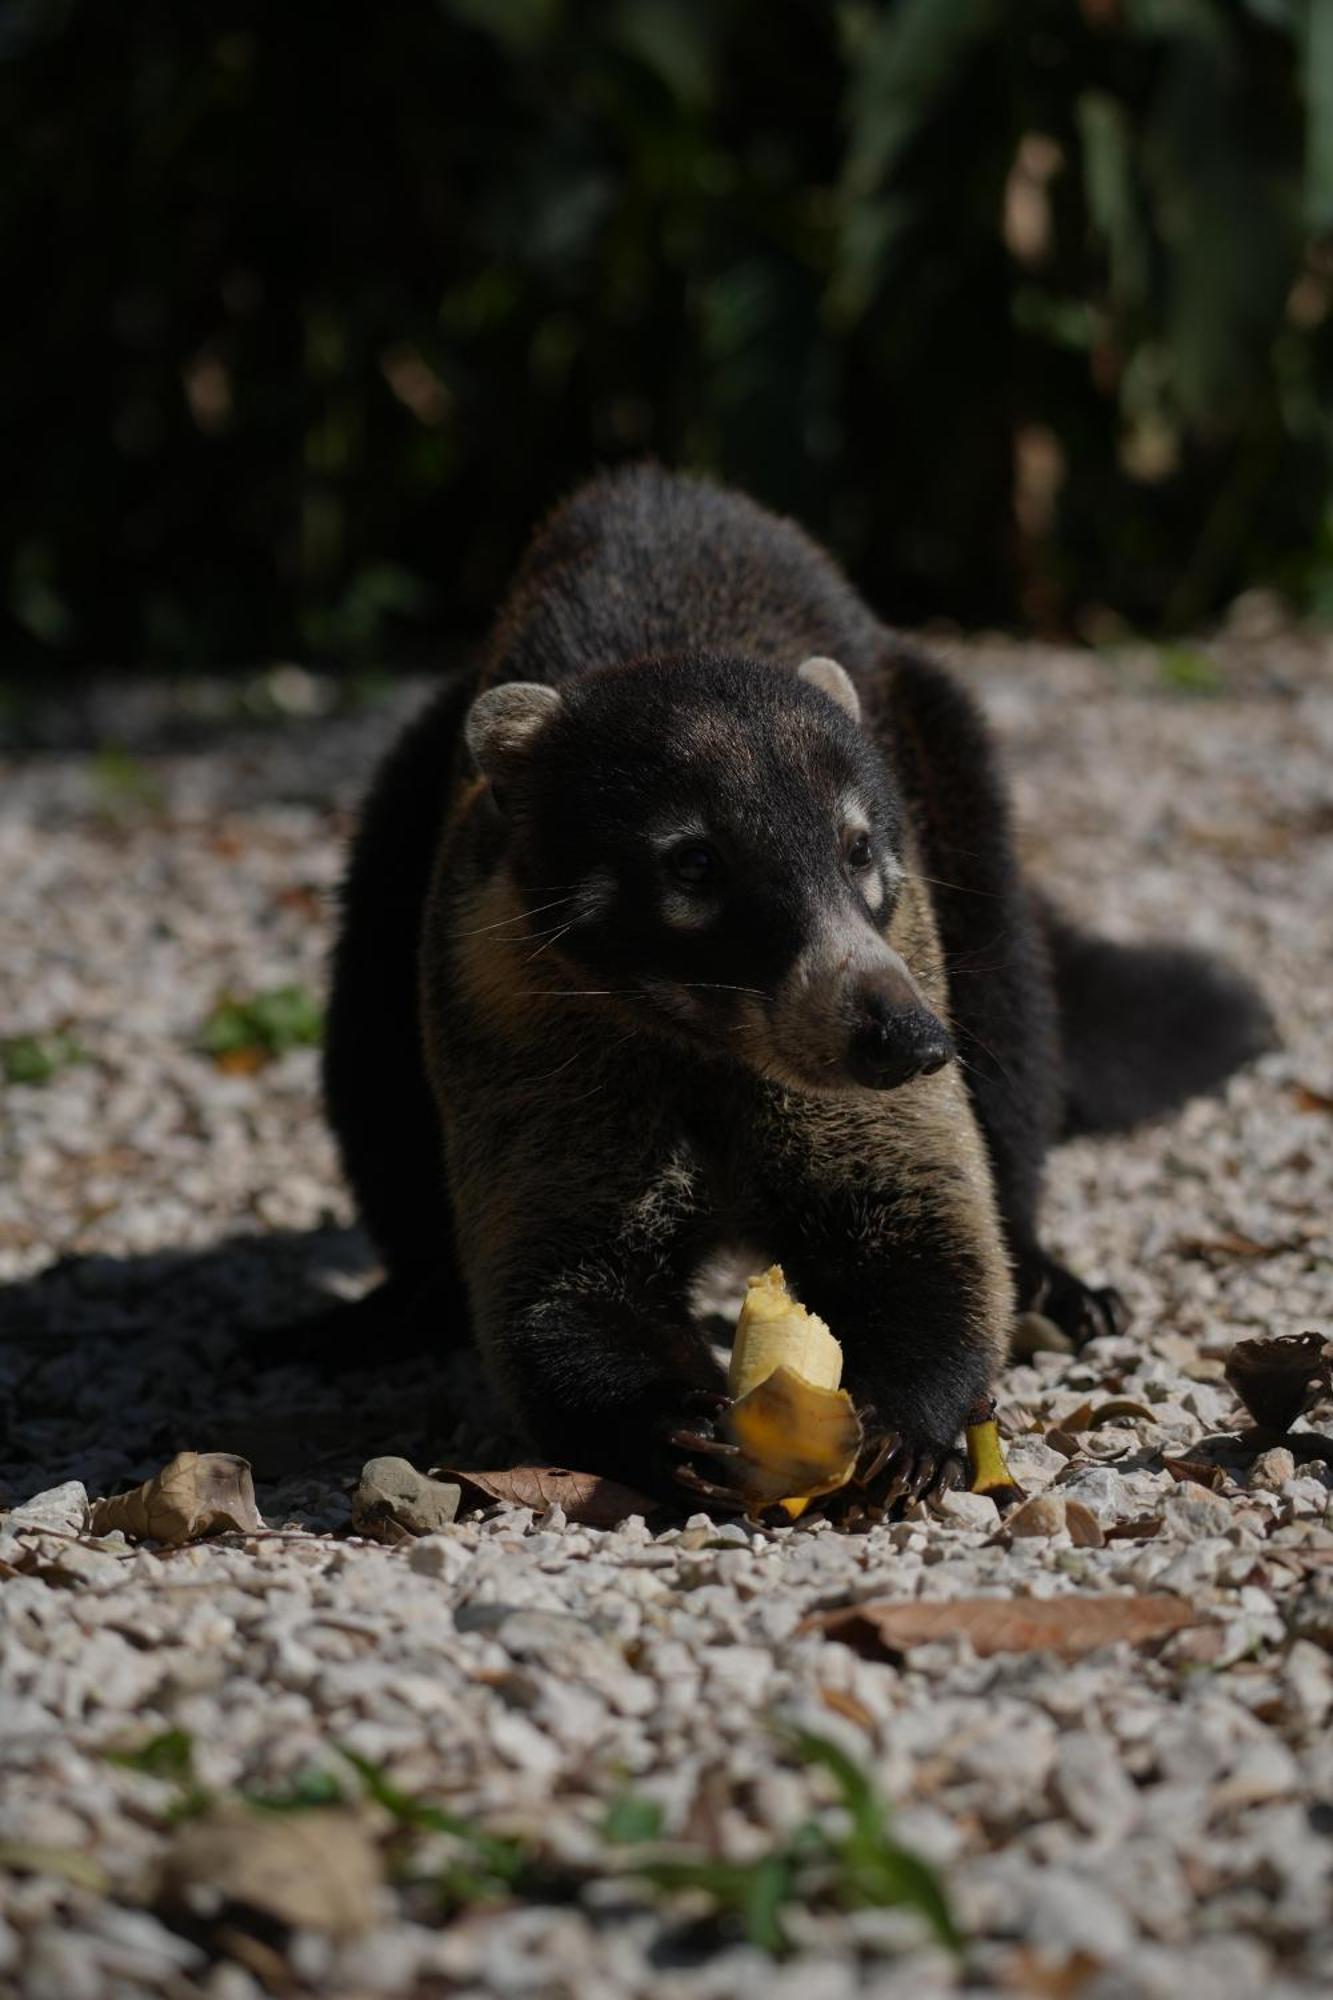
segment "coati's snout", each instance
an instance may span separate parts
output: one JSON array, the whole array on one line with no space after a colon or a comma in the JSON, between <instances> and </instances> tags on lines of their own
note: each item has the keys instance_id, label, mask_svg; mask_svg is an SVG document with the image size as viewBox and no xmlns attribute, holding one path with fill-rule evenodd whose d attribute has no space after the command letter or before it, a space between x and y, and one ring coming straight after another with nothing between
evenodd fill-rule
<instances>
[{"instance_id":1,"label":"coati's snout","mask_svg":"<svg viewBox=\"0 0 1333 2000\"><path fill-rule=\"evenodd\" d=\"M867 986L856 998L857 1022L848 1046L847 1069L854 1081L870 1088L891 1089L922 1076L934 1074L950 1061L954 1052L952 1040L945 1026L913 991L904 991L896 979Z\"/></svg>"},{"instance_id":2,"label":"coati's snout","mask_svg":"<svg viewBox=\"0 0 1333 2000\"><path fill-rule=\"evenodd\" d=\"M823 927L776 993L765 1024L776 1070L792 1080L823 1091L838 1091L849 1084L886 1091L939 1071L954 1057L953 1039L928 1002L902 959L876 931L845 916L840 923Z\"/></svg>"},{"instance_id":3,"label":"coati's snout","mask_svg":"<svg viewBox=\"0 0 1333 2000\"><path fill-rule=\"evenodd\" d=\"M942 1068L954 1051L948 1034L887 937L904 878L902 808L881 761L860 731L857 691L839 665L819 657L788 673L760 663L695 656L591 672L570 691L514 682L480 695L467 721L467 740L505 824L503 862L532 918L533 952L548 988L561 962L572 962L581 995L732 1059L788 1087L819 1092L894 1088Z\"/></svg>"}]
</instances>

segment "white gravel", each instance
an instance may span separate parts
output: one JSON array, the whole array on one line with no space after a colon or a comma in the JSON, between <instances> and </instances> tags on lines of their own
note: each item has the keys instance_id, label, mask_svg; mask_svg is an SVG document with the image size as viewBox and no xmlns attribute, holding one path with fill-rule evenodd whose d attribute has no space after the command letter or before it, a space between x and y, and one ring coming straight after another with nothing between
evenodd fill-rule
<instances>
[{"instance_id":1,"label":"white gravel","mask_svg":"<svg viewBox=\"0 0 1333 2000\"><path fill-rule=\"evenodd\" d=\"M982 1500L857 1536L693 1523L594 1531L511 1507L393 1550L347 1537L348 1494L364 1459L393 1450L421 1463L503 1463L504 1443L467 1359L328 1384L294 1368L253 1378L236 1336L363 1282L368 1268L316 1109L314 1052L296 1049L254 1075L224 1075L194 1044L218 995L321 983L341 844L359 786L419 685L351 714L324 714L330 690L299 675L257 691L290 711L281 725L223 714L229 692L112 688L84 709L40 705L25 724L38 743L0 764L0 1036L68 1029L87 1056L46 1083L0 1089L0 1373L10 1416L0 1454L0 1574L0 1990L47 2000L285 1993L914 2000L961 1992L1282 1999L1333 1985L1333 1473L1317 1442L1327 1407L1262 1456L1233 1442L1241 1417L1220 1372L1234 1338L1332 1328L1330 914L1333 904L1333 646L1256 629L1253 609L1222 650L1232 682L1225 698L1164 695L1152 663L1003 647L963 650L1006 740L1033 862L1073 908L1109 930L1192 937L1250 965L1280 1014L1286 1045L1225 1093L1130 1139L1064 1148L1049 1173L1048 1238L1087 1278L1120 1284L1137 1313L1131 1336L1013 1366L1001 1407L1027 1491L1085 1504L1107 1539L1078 1546L1051 1507L1011 1538ZM399 1789L528 1840L555 1865L596 1873L605 1807L628 1790L660 1804L669 1833L737 1859L758 1854L830 1796L773 1734L785 1720L841 1743L894 1803L897 1835L941 1872L968 1945L956 1961L899 1910L795 1910L785 1962L697 1921L699 1906L603 1879L570 1900L471 1906L449 1923L419 1886L386 1879L352 1935L173 1901L163 1888L181 1787L104 1757L171 1729L189 1733L197 1783L213 1793L275 1792L353 1751L386 1767ZM1214 1621L1154 1649L980 1657L956 1639L873 1660L799 1626L806 1613L849 1598L1048 1597L1074 1591L1172 1593ZM148 1476L180 1447L244 1451L272 1532L164 1553L80 1534L83 1496ZM1220 1491L1174 1478L1162 1458L1222 1466ZM117 739L137 762L89 754L87 730Z\"/></svg>"}]
</instances>

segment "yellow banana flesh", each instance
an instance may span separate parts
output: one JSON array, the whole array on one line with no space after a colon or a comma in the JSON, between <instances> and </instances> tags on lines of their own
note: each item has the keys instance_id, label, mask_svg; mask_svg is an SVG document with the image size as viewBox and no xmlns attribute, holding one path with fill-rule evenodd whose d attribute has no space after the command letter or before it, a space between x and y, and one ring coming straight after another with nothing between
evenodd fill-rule
<instances>
[{"instance_id":1,"label":"yellow banana flesh","mask_svg":"<svg viewBox=\"0 0 1333 2000\"><path fill-rule=\"evenodd\" d=\"M842 1350L824 1322L789 1295L779 1265L751 1280L736 1331L728 1382L734 1401L729 1418L729 1435L742 1451L739 1483L752 1513L780 1503L791 1518L798 1517L812 1498L838 1489L852 1476L862 1441L861 1426L850 1396L841 1387Z\"/></svg>"}]
</instances>

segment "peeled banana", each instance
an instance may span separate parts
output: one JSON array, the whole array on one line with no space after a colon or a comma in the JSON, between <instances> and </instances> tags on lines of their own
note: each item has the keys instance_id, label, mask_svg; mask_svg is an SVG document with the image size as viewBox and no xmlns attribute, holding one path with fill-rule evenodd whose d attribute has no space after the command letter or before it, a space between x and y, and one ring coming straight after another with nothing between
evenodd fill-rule
<instances>
[{"instance_id":1,"label":"peeled banana","mask_svg":"<svg viewBox=\"0 0 1333 2000\"><path fill-rule=\"evenodd\" d=\"M842 1349L824 1321L791 1296L787 1289L782 1268L776 1265L749 1280L734 1339L727 1385L733 1398L742 1398L781 1367L786 1367L818 1389L837 1390L841 1379Z\"/></svg>"},{"instance_id":2,"label":"peeled banana","mask_svg":"<svg viewBox=\"0 0 1333 2000\"><path fill-rule=\"evenodd\" d=\"M742 1451L739 1482L752 1513L779 1503L795 1519L813 1497L836 1490L852 1476L862 1441L861 1426L850 1396L840 1388L843 1351L824 1322L789 1295L781 1268L775 1265L749 1282L734 1341L728 1382L734 1400L729 1419L730 1438Z\"/></svg>"},{"instance_id":3,"label":"peeled banana","mask_svg":"<svg viewBox=\"0 0 1333 2000\"><path fill-rule=\"evenodd\" d=\"M797 1518L814 1498L840 1489L853 1475L862 1444L862 1428L850 1395L841 1388L842 1348L827 1326L789 1293L780 1265L750 1278L734 1338L728 1382L733 1401L728 1420L729 1439L741 1449L737 1481L753 1514L779 1504L791 1518ZM1001 1507L1022 1495L1006 1461L989 1399L972 1411L965 1430L972 1491L990 1494Z\"/></svg>"}]
</instances>

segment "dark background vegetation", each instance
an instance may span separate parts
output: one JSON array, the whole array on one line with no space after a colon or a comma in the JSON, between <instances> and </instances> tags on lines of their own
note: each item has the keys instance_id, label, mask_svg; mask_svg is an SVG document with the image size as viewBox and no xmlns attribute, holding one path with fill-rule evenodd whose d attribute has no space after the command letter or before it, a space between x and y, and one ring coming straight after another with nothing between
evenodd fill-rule
<instances>
[{"instance_id":1,"label":"dark background vegetation","mask_svg":"<svg viewBox=\"0 0 1333 2000\"><path fill-rule=\"evenodd\" d=\"M0 7L0 118L8 141L0 204L0 389L8 447L0 516L6 666L403 658L483 625L533 518L594 465L648 452L726 475L829 538L878 606L904 622L933 614L1098 635L1198 625L1248 583L1275 583L1303 610L1333 614L1333 6L1325 0L394 0L390 4L14 0Z\"/></svg>"}]
</instances>

